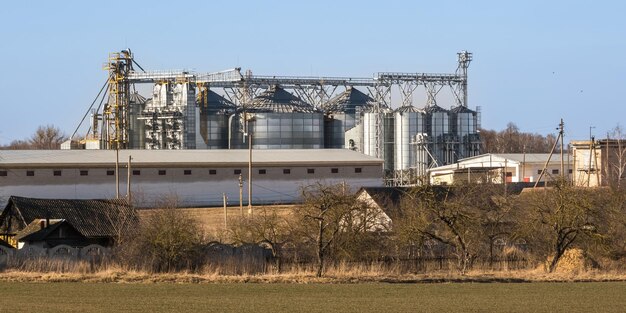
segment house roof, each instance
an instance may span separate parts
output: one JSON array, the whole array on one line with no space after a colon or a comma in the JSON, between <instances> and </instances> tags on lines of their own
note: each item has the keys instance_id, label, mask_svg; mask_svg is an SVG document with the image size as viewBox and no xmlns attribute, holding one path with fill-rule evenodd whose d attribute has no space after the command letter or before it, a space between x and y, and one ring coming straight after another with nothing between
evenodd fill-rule
<instances>
[{"instance_id":1,"label":"house roof","mask_svg":"<svg viewBox=\"0 0 626 313\"><path fill-rule=\"evenodd\" d=\"M44 239L51 233L59 227L64 223L67 222L63 219L56 219L50 220L50 224L45 228L41 228L41 221L46 219L35 219L30 223L23 229L16 234L16 239L19 241L40 241Z\"/></svg>"},{"instance_id":2,"label":"house roof","mask_svg":"<svg viewBox=\"0 0 626 313\"><path fill-rule=\"evenodd\" d=\"M411 188L409 187L362 187L358 192L366 192L377 205L392 219L397 216L401 215L401 202L404 196L407 195Z\"/></svg>"},{"instance_id":3,"label":"house roof","mask_svg":"<svg viewBox=\"0 0 626 313\"><path fill-rule=\"evenodd\" d=\"M248 149L221 150L119 150L119 160L127 160L130 155L133 159L133 167L166 166L180 167L185 166L247 166L249 154ZM113 167L116 159L116 150L0 150L0 168L41 167ZM255 165L264 166L298 164L305 166L328 164L328 165L377 164L382 164L383 160L357 152L345 149L260 149L253 151L253 161Z\"/></svg>"},{"instance_id":4,"label":"house roof","mask_svg":"<svg viewBox=\"0 0 626 313\"><path fill-rule=\"evenodd\" d=\"M0 215L0 221L3 220L10 211L14 210L14 214L20 218L24 224L29 225L35 220L44 219L62 219L67 221L79 232L86 237L108 237L116 235L116 224L121 218L130 219L138 222L138 218L134 209L126 204L125 200L86 200L64 199L42 199L11 196L5 208Z\"/></svg>"},{"instance_id":5,"label":"house roof","mask_svg":"<svg viewBox=\"0 0 626 313\"><path fill-rule=\"evenodd\" d=\"M542 164L546 162L551 154L547 153L518 153L500 154L489 153L466 158L459 159L457 163L436 167L431 169L431 172L438 172L444 170L455 170L469 167L492 168L501 168L500 163L504 162L504 160L511 161L514 163L538 163ZM554 154L551 159L551 163L561 162ZM484 159L484 162L479 160Z\"/></svg>"}]
</instances>

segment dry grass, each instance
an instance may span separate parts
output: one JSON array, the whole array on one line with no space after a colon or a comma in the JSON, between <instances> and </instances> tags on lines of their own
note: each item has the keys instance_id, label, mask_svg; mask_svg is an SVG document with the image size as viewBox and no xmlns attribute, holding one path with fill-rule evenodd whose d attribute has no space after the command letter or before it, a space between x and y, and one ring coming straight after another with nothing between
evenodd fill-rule
<instances>
[{"instance_id":1,"label":"dry grass","mask_svg":"<svg viewBox=\"0 0 626 313\"><path fill-rule=\"evenodd\" d=\"M314 283L361 283L366 282L411 283L459 282L537 282L626 281L626 272L590 270L573 272L546 273L542 268L528 270L506 271L495 271L477 270L471 271L462 276L453 271L435 271L424 274L403 274L382 264L358 265L340 264L328 267L323 278L316 278L314 266L292 267L281 273L274 273L256 274L244 273L237 275L222 274L230 270L216 267L208 267L201 270L197 273L184 272L170 273L152 273L127 269L114 265L102 265L95 271L90 271L86 264L75 266L72 271L35 271L33 266L29 270L19 269L5 270L0 277L0 281L35 282L88 282L111 283L265 283L295 283L299 284Z\"/></svg>"}]
</instances>

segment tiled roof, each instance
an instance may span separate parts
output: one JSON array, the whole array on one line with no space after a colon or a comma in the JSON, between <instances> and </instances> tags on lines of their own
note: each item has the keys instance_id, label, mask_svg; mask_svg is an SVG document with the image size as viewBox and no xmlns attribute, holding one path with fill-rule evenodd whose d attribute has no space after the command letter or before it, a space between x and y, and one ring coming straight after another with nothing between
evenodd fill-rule
<instances>
[{"instance_id":1,"label":"tiled roof","mask_svg":"<svg viewBox=\"0 0 626 313\"><path fill-rule=\"evenodd\" d=\"M8 201L7 205L0 216L0 220L4 219L11 209L16 211L16 215L21 216L22 222L27 225L38 219L63 219L68 222L85 237L108 237L116 235L116 224L129 221L138 222L138 218L133 208L127 205L124 200L91 200L57 199L42 199L11 196Z\"/></svg>"}]
</instances>

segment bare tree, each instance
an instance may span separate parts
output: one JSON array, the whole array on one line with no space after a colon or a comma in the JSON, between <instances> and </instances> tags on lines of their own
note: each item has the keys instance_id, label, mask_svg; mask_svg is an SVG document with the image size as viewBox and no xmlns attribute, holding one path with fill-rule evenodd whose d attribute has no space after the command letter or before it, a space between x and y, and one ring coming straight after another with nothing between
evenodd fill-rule
<instances>
[{"instance_id":1,"label":"bare tree","mask_svg":"<svg viewBox=\"0 0 626 313\"><path fill-rule=\"evenodd\" d=\"M498 131L483 129L480 130L480 134L482 142L483 150L486 153L520 153L524 152L531 153L548 153L557 137L551 134L544 136L537 134L521 132L516 124L509 122L504 130Z\"/></svg>"},{"instance_id":2,"label":"bare tree","mask_svg":"<svg viewBox=\"0 0 626 313\"><path fill-rule=\"evenodd\" d=\"M35 149L59 149L62 142L67 140L67 136L57 127L53 125L46 125L44 126L39 126L35 132L31 137L29 141L30 145Z\"/></svg>"},{"instance_id":3,"label":"bare tree","mask_svg":"<svg viewBox=\"0 0 626 313\"><path fill-rule=\"evenodd\" d=\"M493 239L502 234L501 224L503 213L493 209L499 205L496 201L497 197L497 188L490 184L470 184L462 183L447 187L424 185L413 188L409 196L411 200L405 203L406 212L405 217L409 222L404 224L404 233L412 234L412 238L421 238L421 240L433 240L453 248L457 257L460 274L465 274L472 261L478 254L486 236Z\"/></svg>"},{"instance_id":4,"label":"bare tree","mask_svg":"<svg viewBox=\"0 0 626 313\"><path fill-rule=\"evenodd\" d=\"M232 239L236 244L265 244L271 249L273 257L276 263L276 268L280 273L282 264L282 250L284 245L292 240L292 225L289 223L292 216L280 216L275 209L273 210L263 208L253 216L249 218L242 217L232 221L229 231Z\"/></svg>"},{"instance_id":5,"label":"bare tree","mask_svg":"<svg viewBox=\"0 0 626 313\"><path fill-rule=\"evenodd\" d=\"M556 268L560 259L567 250L585 239L602 240L606 231L601 227L603 223L607 197L602 195L602 190L575 187L562 180L557 182L555 186L522 194L517 209L521 215L517 216L522 236L529 238L539 254L543 250L547 259L549 260L547 270L552 273Z\"/></svg>"},{"instance_id":6,"label":"bare tree","mask_svg":"<svg viewBox=\"0 0 626 313\"><path fill-rule=\"evenodd\" d=\"M173 271L183 269L192 269L198 260L198 254L203 241L203 234L197 220L178 209L176 203L172 200L166 200L159 208L143 215L138 235L135 244L136 253L139 254L137 258L145 262L155 271Z\"/></svg>"},{"instance_id":7,"label":"bare tree","mask_svg":"<svg viewBox=\"0 0 626 313\"><path fill-rule=\"evenodd\" d=\"M301 206L296 212L300 228L299 232L307 241L314 242L317 258L317 276L321 277L323 273L325 261L333 245L345 227L343 224L347 217L355 208L355 204L358 202L355 195L351 193L346 185L325 185L321 183L316 184L302 188L302 198L303 202Z\"/></svg>"},{"instance_id":8,"label":"bare tree","mask_svg":"<svg viewBox=\"0 0 626 313\"><path fill-rule=\"evenodd\" d=\"M614 177L613 183L615 183L618 189L621 185L621 181L626 178L625 176L626 172L626 144L623 142L626 141L626 135L623 130L619 123L610 133L612 139L615 139L616 145L613 149L614 149L614 155L607 155L607 166L606 170L610 171L607 176Z\"/></svg>"}]
</instances>

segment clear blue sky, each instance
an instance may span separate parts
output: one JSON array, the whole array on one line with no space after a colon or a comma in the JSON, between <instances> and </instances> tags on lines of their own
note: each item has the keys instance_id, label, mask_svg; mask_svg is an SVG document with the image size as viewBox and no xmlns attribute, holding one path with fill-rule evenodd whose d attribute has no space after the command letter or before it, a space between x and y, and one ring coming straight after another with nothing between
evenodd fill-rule
<instances>
[{"instance_id":1,"label":"clear blue sky","mask_svg":"<svg viewBox=\"0 0 626 313\"><path fill-rule=\"evenodd\" d=\"M154 1L6 1L0 10L0 31L2 43L0 53L0 106L3 118L0 124L0 144L27 137L41 124L54 124L69 134L76 126L106 78L102 65L110 52L130 47L141 65L147 69L193 69L199 71L215 71L240 66L257 74L346 76L369 77L380 71L429 72L453 72L456 66L456 51L467 50L475 54L469 72L469 107L482 106L482 127L500 130L509 122L515 122L524 132L553 133L561 116L565 119L567 140L588 138L590 126L595 126L594 134L601 137L619 123L626 127L626 18L626 1L249 1L204 1L182 2Z\"/></svg>"}]
</instances>

